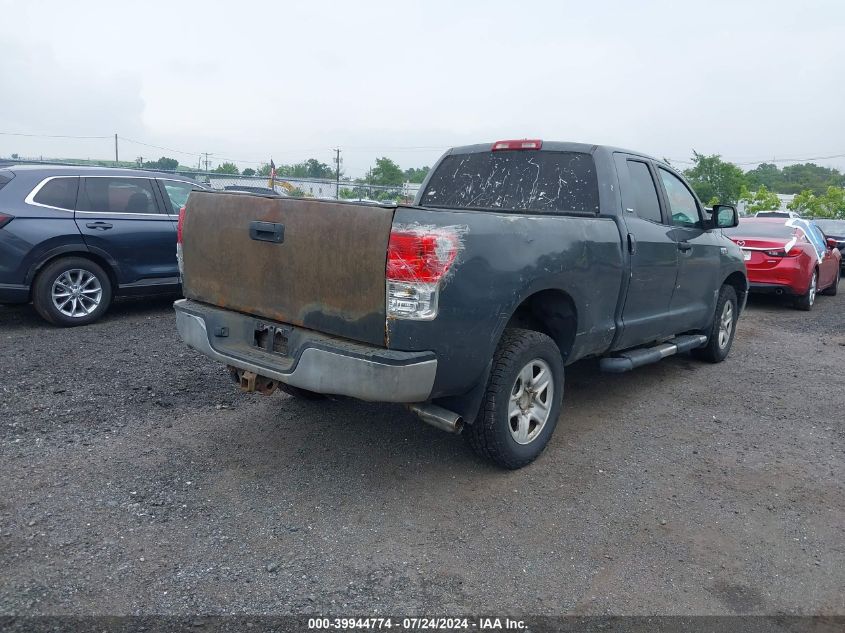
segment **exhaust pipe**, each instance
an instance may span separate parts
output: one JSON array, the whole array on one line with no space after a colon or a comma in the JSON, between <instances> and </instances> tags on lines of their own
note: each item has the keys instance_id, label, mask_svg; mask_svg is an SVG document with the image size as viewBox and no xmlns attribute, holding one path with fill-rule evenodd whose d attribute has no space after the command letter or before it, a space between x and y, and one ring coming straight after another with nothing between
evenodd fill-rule
<instances>
[{"instance_id":1,"label":"exhaust pipe","mask_svg":"<svg viewBox=\"0 0 845 633\"><path fill-rule=\"evenodd\" d=\"M463 427L463 421L461 416L442 407L429 403L407 405L407 407L423 421L430 425L447 432L457 434L461 432Z\"/></svg>"}]
</instances>

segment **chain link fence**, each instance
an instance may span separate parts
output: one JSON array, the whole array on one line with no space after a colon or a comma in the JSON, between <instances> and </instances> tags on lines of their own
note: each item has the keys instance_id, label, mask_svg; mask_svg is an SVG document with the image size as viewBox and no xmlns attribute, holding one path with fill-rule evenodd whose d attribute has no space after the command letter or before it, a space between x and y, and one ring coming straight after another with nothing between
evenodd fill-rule
<instances>
[{"instance_id":1,"label":"chain link fence","mask_svg":"<svg viewBox=\"0 0 845 633\"><path fill-rule=\"evenodd\" d=\"M260 193L272 190L282 195L323 199L343 199L348 200L412 202L421 185L414 183L406 183L394 186L375 185L348 180L313 179L277 176L271 183L271 178L264 176L248 176L180 168L175 171L157 169L153 170L134 167L143 171L154 171L160 173L169 173L201 182L217 190L245 190ZM93 161L82 163L62 161L0 158L0 167L20 164L112 167L116 165L108 161Z\"/></svg>"}]
</instances>

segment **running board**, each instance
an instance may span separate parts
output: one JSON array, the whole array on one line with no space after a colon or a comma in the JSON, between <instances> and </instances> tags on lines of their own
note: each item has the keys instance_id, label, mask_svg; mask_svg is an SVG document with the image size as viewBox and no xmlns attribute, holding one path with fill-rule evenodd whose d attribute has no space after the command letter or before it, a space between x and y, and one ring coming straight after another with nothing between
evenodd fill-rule
<instances>
[{"instance_id":1,"label":"running board","mask_svg":"<svg viewBox=\"0 0 845 633\"><path fill-rule=\"evenodd\" d=\"M599 365L602 371L612 373L623 373L644 365L657 362L669 356L703 346L707 343L707 335L683 335L649 348L641 348L629 350L612 357L601 358Z\"/></svg>"}]
</instances>

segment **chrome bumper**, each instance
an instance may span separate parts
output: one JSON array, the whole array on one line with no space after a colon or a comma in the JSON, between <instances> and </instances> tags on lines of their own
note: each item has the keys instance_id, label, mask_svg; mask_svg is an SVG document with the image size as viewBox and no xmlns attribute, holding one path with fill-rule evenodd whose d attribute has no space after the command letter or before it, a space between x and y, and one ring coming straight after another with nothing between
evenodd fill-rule
<instances>
[{"instance_id":1,"label":"chrome bumper","mask_svg":"<svg viewBox=\"0 0 845 633\"><path fill-rule=\"evenodd\" d=\"M380 362L378 358L368 358L349 353L350 343L343 340L343 349L326 349L325 337L321 337L321 348L304 345L295 360L254 347L251 340L231 340L227 337L225 345L213 342L217 338L210 335L208 321L225 322L231 332L252 332L251 324L258 323L260 319L182 299L174 303L178 332L185 343L214 360L296 387L319 393L349 396L363 400L382 402L415 403L427 401L433 387L438 363L431 353L396 352L358 345L359 349L378 357L380 351L391 355L390 362Z\"/></svg>"}]
</instances>

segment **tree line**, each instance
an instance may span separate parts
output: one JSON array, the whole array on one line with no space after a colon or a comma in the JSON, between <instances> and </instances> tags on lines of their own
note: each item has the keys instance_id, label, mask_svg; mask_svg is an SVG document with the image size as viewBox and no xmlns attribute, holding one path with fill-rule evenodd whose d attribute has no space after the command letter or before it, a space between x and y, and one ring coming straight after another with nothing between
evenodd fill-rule
<instances>
[{"instance_id":1,"label":"tree line","mask_svg":"<svg viewBox=\"0 0 845 633\"><path fill-rule=\"evenodd\" d=\"M720 155L704 155L694 151L691 167L682 171L701 199L708 205L720 203L727 204L745 203L747 212L777 209L781 206L777 194L795 194L794 198L786 207L808 217L845 219L845 175L835 169L808 163L791 165L781 168L771 163L763 163L745 172L735 164L722 160Z\"/></svg>"}]
</instances>

